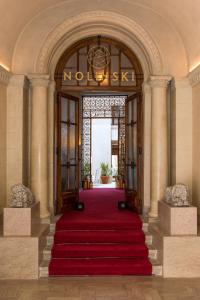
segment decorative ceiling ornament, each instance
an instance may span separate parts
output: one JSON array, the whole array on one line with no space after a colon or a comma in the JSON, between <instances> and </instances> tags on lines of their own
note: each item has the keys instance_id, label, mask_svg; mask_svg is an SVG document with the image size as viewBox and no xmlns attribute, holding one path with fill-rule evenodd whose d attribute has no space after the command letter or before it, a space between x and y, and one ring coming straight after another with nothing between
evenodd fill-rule
<instances>
[{"instance_id":1,"label":"decorative ceiling ornament","mask_svg":"<svg viewBox=\"0 0 200 300\"><path fill-rule=\"evenodd\" d=\"M111 59L111 55L107 47L101 45L101 36L98 36L97 39L97 45L94 46L89 49L88 54L88 62L90 66L93 79L98 82L102 82L106 79L107 69L107 68L110 63Z\"/></svg>"},{"instance_id":2,"label":"decorative ceiling ornament","mask_svg":"<svg viewBox=\"0 0 200 300\"><path fill-rule=\"evenodd\" d=\"M95 69L100 70L101 70L105 68L109 65L110 61L110 53L108 49L104 46L100 45L96 45L91 48L88 53L88 63L91 64L89 65Z\"/></svg>"}]
</instances>

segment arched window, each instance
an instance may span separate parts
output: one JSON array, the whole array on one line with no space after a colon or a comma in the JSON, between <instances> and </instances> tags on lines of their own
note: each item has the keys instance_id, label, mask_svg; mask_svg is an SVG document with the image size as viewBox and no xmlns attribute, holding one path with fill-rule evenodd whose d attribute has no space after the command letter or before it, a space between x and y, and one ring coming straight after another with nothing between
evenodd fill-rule
<instances>
[{"instance_id":1,"label":"arched window","mask_svg":"<svg viewBox=\"0 0 200 300\"><path fill-rule=\"evenodd\" d=\"M82 40L77 43L67 50L62 56L57 66L55 74L55 78L58 88L63 90L71 88L75 90L80 90L86 87L90 89L107 88L115 90L120 88L134 90L141 87L143 80L143 74L141 66L136 56L124 45L112 39L98 36Z\"/></svg>"}]
</instances>

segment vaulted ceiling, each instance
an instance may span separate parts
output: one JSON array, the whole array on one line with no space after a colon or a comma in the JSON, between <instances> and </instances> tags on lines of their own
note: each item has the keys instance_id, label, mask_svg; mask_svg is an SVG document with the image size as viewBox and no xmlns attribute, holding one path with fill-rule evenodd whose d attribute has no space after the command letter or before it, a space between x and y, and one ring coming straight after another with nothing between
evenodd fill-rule
<instances>
[{"instance_id":1,"label":"vaulted ceiling","mask_svg":"<svg viewBox=\"0 0 200 300\"><path fill-rule=\"evenodd\" d=\"M180 60L185 57L181 63L185 65L183 69L177 65L180 70L178 75L182 75L192 69L200 63L200 0L194 0L125 0L45 0L0 0L0 62L12 70L12 61L14 52L18 45L27 45L25 41L34 37L36 44L45 39L48 35L53 30L66 19L86 11L92 11L99 10L117 12L132 19L143 27L149 34L155 42L163 56L166 64L169 59L171 64L176 62L178 53L180 53Z\"/></svg>"}]
</instances>

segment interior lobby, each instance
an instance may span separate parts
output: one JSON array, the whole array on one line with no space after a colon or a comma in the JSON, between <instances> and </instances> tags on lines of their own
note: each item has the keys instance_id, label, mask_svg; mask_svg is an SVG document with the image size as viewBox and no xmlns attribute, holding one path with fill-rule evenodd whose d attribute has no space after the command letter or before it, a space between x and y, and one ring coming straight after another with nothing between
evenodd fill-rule
<instances>
[{"instance_id":1,"label":"interior lobby","mask_svg":"<svg viewBox=\"0 0 200 300\"><path fill-rule=\"evenodd\" d=\"M137 0L0 0L1 19L0 24L0 299L96 300L129 299L161 300L186 299L199 299L200 261L200 105L200 0Z\"/></svg>"}]
</instances>

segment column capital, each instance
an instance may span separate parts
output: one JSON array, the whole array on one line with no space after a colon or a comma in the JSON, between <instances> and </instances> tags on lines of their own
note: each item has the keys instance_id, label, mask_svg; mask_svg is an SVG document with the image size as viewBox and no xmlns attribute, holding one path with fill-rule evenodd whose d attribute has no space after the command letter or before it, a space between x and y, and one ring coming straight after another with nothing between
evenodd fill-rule
<instances>
[{"instance_id":1,"label":"column capital","mask_svg":"<svg viewBox=\"0 0 200 300\"><path fill-rule=\"evenodd\" d=\"M174 79L173 77L172 84L172 89L182 88L186 88L191 87L190 82L188 77L184 77L180 78L181 77L175 77Z\"/></svg>"},{"instance_id":2,"label":"column capital","mask_svg":"<svg viewBox=\"0 0 200 300\"><path fill-rule=\"evenodd\" d=\"M148 82L151 87L160 87L165 88L167 87L169 83L172 78L171 76L165 75L152 75L151 77L150 75Z\"/></svg>"},{"instance_id":3,"label":"column capital","mask_svg":"<svg viewBox=\"0 0 200 300\"><path fill-rule=\"evenodd\" d=\"M189 78L190 83L192 87L200 83L200 66L199 64L196 68L191 71L190 72L188 76Z\"/></svg>"},{"instance_id":4,"label":"column capital","mask_svg":"<svg viewBox=\"0 0 200 300\"><path fill-rule=\"evenodd\" d=\"M28 79L25 75L19 74L14 74L12 75L11 76L9 82L9 86L15 87L19 87L23 88L28 89L29 85L29 83Z\"/></svg>"},{"instance_id":5,"label":"column capital","mask_svg":"<svg viewBox=\"0 0 200 300\"><path fill-rule=\"evenodd\" d=\"M30 79L31 85L33 87L37 86L38 87L48 87L49 83L49 75L47 74L29 74L28 78Z\"/></svg>"},{"instance_id":6,"label":"column capital","mask_svg":"<svg viewBox=\"0 0 200 300\"><path fill-rule=\"evenodd\" d=\"M10 76L10 72L5 69L0 65L0 82L4 84L8 84L9 82Z\"/></svg>"}]
</instances>

